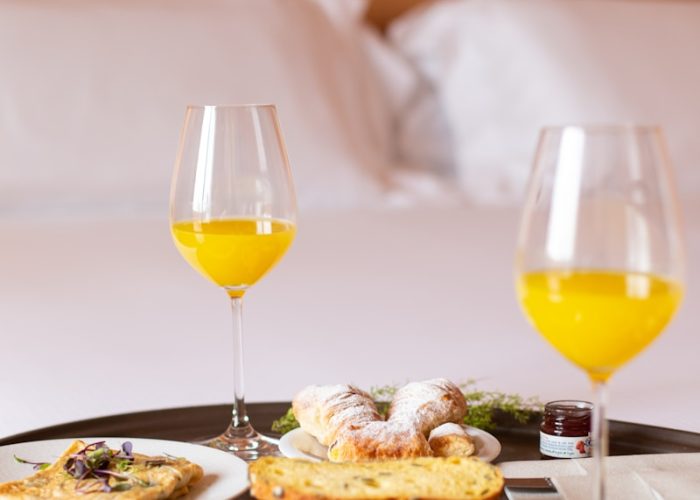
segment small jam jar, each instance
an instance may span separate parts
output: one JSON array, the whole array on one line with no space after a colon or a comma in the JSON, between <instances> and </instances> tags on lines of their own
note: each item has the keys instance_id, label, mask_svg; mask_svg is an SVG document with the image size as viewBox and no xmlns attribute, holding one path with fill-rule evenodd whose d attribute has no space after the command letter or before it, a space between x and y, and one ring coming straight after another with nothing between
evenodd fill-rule
<instances>
[{"instance_id":1,"label":"small jam jar","mask_svg":"<svg viewBox=\"0 0 700 500\"><path fill-rule=\"evenodd\" d=\"M561 400L546 403L543 418L540 428L540 452L543 458L579 458L591 456L591 419L593 404L585 401Z\"/></svg>"}]
</instances>

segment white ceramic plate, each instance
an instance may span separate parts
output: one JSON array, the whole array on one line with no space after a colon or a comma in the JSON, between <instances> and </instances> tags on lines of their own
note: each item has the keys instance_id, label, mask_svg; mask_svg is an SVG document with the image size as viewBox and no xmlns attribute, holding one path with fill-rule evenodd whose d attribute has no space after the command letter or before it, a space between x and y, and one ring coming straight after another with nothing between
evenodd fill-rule
<instances>
[{"instance_id":1,"label":"white ceramic plate","mask_svg":"<svg viewBox=\"0 0 700 500\"><path fill-rule=\"evenodd\" d=\"M301 429L297 428L283 435L279 445L280 450L284 456L294 458L301 458L316 461L327 460L327 447L323 446L313 437ZM485 461L491 462L500 454L501 448L501 444L494 436L487 432L477 428L467 426L463 426L467 434L474 440L476 448L476 456Z\"/></svg>"},{"instance_id":2,"label":"white ceramic plate","mask_svg":"<svg viewBox=\"0 0 700 500\"><path fill-rule=\"evenodd\" d=\"M248 488L247 465L244 461L225 452L199 445L174 441L134 438L80 438L88 443L105 440L110 448L118 449L124 441L132 441L134 452L149 455L161 455L165 453L184 458L201 466L204 470L204 477L194 485L186 498L201 500L218 500L232 498L240 494ZM21 479L34 473L31 465L17 463L12 455L31 461L46 462L54 462L74 440L69 438L52 440L28 442L4 446L0 447L0 482Z\"/></svg>"}]
</instances>

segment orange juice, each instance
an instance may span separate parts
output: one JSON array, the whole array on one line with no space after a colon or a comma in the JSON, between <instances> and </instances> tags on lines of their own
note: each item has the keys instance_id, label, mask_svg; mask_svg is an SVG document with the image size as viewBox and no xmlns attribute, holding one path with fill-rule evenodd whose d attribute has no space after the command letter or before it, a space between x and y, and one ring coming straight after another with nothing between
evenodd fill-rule
<instances>
[{"instance_id":1,"label":"orange juice","mask_svg":"<svg viewBox=\"0 0 700 500\"><path fill-rule=\"evenodd\" d=\"M296 230L294 224L288 221L271 219L239 218L215 220L204 222L177 222L171 228L173 237L178 250L193 268L218 285L224 287L231 296L242 296L246 289L258 281L284 254L293 240Z\"/></svg>"},{"instance_id":2,"label":"orange juice","mask_svg":"<svg viewBox=\"0 0 700 500\"><path fill-rule=\"evenodd\" d=\"M677 309L682 297L682 286L671 280L650 274L587 270L554 270L542 272L527 273L518 277L517 287L521 305L537 330L557 349L571 361L587 371L593 380L604 381L619 367L646 347L663 329Z\"/></svg>"}]
</instances>

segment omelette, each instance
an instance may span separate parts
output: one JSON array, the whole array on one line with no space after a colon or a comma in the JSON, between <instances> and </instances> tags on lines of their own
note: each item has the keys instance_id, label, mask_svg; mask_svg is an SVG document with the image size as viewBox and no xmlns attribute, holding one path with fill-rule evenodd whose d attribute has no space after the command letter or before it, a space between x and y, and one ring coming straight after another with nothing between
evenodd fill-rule
<instances>
[{"instance_id":1,"label":"omelette","mask_svg":"<svg viewBox=\"0 0 700 500\"><path fill-rule=\"evenodd\" d=\"M87 445L84 441L76 440L63 453L56 462L24 479L0 484L0 500L11 499L35 500L48 498L98 500L135 500L170 499L185 495L189 490L189 486L203 477L203 471L201 467L182 458L170 457L151 457L130 452L130 445L127 453L109 449L102 443Z\"/></svg>"}]
</instances>

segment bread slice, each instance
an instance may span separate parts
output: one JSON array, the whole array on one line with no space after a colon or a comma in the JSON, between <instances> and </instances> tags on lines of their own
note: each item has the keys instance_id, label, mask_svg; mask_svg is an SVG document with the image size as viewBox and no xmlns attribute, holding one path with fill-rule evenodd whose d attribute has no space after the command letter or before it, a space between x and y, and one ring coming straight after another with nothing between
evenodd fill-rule
<instances>
[{"instance_id":1,"label":"bread slice","mask_svg":"<svg viewBox=\"0 0 700 500\"><path fill-rule=\"evenodd\" d=\"M431 457L375 462L350 463L312 462L289 458L265 457L251 464L249 469L252 496L261 499L307 500L338 499L460 499L483 500L498 498L505 481L499 469L477 458L471 457L453 457L443 458Z\"/></svg>"}]
</instances>

